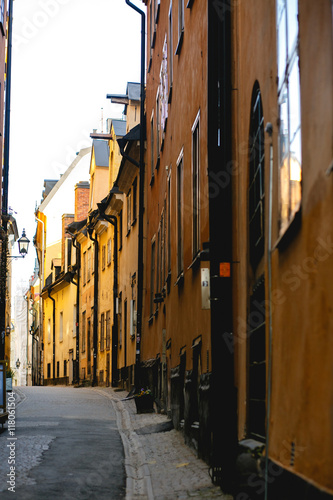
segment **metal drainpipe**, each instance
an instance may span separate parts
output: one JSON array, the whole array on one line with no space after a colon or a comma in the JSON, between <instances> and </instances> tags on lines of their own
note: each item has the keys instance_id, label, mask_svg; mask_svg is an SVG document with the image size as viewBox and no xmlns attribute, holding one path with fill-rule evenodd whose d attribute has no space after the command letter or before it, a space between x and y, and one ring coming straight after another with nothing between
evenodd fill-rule
<instances>
[{"instance_id":1,"label":"metal drainpipe","mask_svg":"<svg viewBox=\"0 0 333 500\"><path fill-rule=\"evenodd\" d=\"M51 291L52 290L48 289L48 297L50 298L53 303L53 381L55 384L55 302L56 302L54 298L51 297Z\"/></svg>"},{"instance_id":2,"label":"metal drainpipe","mask_svg":"<svg viewBox=\"0 0 333 500\"><path fill-rule=\"evenodd\" d=\"M79 327L80 313L79 309L80 299L80 269L81 265L80 244L76 240L74 236L72 238L72 243L76 251L77 278L77 283L73 282L77 286L76 309L76 357L75 364L76 362L75 379L76 383L79 385L80 380L79 375Z\"/></svg>"},{"instance_id":3,"label":"metal drainpipe","mask_svg":"<svg viewBox=\"0 0 333 500\"><path fill-rule=\"evenodd\" d=\"M144 103L145 101L145 90L144 86L145 78L145 18L146 18L145 13L133 4L129 0L125 0L127 5L128 5L138 13L141 15L141 67L140 114L140 158L139 163L140 167L139 178L139 216L138 239L138 293L137 316L136 359L135 382L136 389L139 389L140 383L140 356L141 346L142 324L143 289L143 219L144 197L144 151L145 129Z\"/></svg>"},{"instance_id":4,"label":"metal drainpipe","mask_svg":"<svg viewBox=\"0 0 333 500\"><path fill-rule=\"evenodd\" d=\"M273 145L271 142L270 147L270 166L269 171L270 175L269 180L269 203L268 226L267 250L268 256L268 297L269 319L269 335L268 358L267 404L266 442L265 459L265 500L268 500L268 481L269 451L269 439L270 421L271 399L272 371L272 295L272 207L273 185ZM265 130L272 140L273 127L271 123L267 123Z\"/></svg>"},{"instance_id":5,"label":"metal drainpipe","mask_svg":"<svg viewBox=\"0 0 333 500\"><path fill-rule=\"evenodd\" d=\"M111 382L113 387L117 387L118 383L118 369L117 365L118 357L118 319L117 310L118 288L118 224L117 217L112 215L108 215L104 212L100 210L100 214L103 218L114 226L114 271L113 294L113 317L112 340L112 356L111 371L112 369Z\"/></svg>"},{"instance_id":6,"label":"metal drainpipe","mask_svg":"<svg viewBox=\"0 0 333 500\"><path fill-rule=\"evenodd\" d=\"M88 227L88 233L90 238L94 243L94 305L93 328L93 377L92 384L93 386L97 385L97 361L98 339L98 240L92 236L93 229Z\"/></svg>"}]
</instances>

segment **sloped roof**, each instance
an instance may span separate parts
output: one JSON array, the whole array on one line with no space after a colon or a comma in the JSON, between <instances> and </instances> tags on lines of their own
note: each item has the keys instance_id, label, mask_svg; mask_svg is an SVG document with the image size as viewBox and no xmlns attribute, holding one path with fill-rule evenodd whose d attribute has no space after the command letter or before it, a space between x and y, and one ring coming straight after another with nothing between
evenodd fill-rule
<instances>
[{"instance_id":1,"label":"sloped roof","mask_svg":"<svg viewBox=\"0 0 333 500\"><path fill-rule=\"evenodd\" d=\"M95 157L95 160L96 166L107 167L109 166L109 148L108 141L104 140L96 139L93 140L93 145Z\"/></svg>"},{"instance_id":2,"label":"sloped roof","mask_svg":"<svg viewBox=\"0 0 333 500\"><path fill-rule=\"evenodd\" d=\"M116 136L120 136L123 137L126 133L126 121L124 120L116 119L112 119L112 122L113 126Z\"/></svg>"},{"instance_id":3,"label":"sloped roof","mask_svg":"<svg viewBox=\"0 0 333 500\"><path fill-rule=\"evenodd\" d=\"M140 101L140 83L130 82L128 82L127 87L127 95L130 100L136 100Z\"/></svg>"}]
</instances>

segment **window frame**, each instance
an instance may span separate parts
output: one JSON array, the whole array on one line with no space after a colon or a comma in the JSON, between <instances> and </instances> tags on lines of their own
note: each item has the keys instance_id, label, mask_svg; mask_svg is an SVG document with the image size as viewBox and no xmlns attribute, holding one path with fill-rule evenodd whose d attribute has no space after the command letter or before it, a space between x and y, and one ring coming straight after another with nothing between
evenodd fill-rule
<instances>
[{"instance_id":1,"label":"window frame","mask_svg":"<svg viewBox=\"0 0 333 500\"><path fill-rule=\"evenodd\" d=\"M184 150L183 147L177 160L177 194L176 192L177 200L177 216L176 220L177 242L177 285L179 280L183 276L184 270L184 245L183 241L184 233L184 216L183 212L184 196Z\"/></svg>"},{"instance_id":2,"label":"window frame","mask_svg":"<svg viewBox=\"0 0 333 500\"><path fill-rule=\"evenodd\" d=\"M100 351L102 352L104 351L105 329L105 313L101 313L100 328Z\"/></svg>"},{"instance_id":3,"label":"window frame","mask_svg":"<svg viewBox=\"0 0 333 500\"><path fill-rule=\"evenodd\" d=\"M279 125L278 141L279 145L278 151L279 179L279 241L301 213L302 203L302 147L301 104L301 91L299 61L299 24L298 17L299 13L298 2L291 4L284 0L278 0L276 4L277 36L278 95ZM296 7L297 26L293 25L289 19L292 5ZM295 97L295 89L290 92L290 81L293 74L296 78L298 96ZM298 145L299 152L293 154L291 145ZM291 101L298 113L291 113ZM286 109L286 120L282 119L284 105ZM291 41L290 33L293 26L295 35ZM284 62L280 61L285 55ZM284 47L285 51L280 50Z\"/></svg>"},{"instance_id":4,"label":"window frame","mask_svg":"<svg viewBox=\"0 0 333 500\"><path fill-rule=\"evenodd\" d=\"M192 198L192 255L193 259L197 256L200 251L200 109L192 126Z\"/></svg>"},{"instance_id":5,"label":"window frame","mask_svg":"<svg viewBox=\"0 0 333 500\"><path fill-rule=\"evenodd\" d=\"M175 54L178 55L180 54L183 41L185 26L185 15L184 0L178 0L178 41Z\"/></svg>"}]
</instances>

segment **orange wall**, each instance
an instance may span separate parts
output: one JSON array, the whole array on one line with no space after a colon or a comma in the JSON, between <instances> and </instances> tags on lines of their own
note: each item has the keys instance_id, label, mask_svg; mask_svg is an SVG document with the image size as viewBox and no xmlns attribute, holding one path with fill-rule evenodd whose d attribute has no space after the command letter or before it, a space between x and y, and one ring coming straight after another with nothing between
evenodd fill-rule
<instances>
[{"instance_id":1,"label":"orange wall","mask_svg":"<svg viewBox=\"0 0 333 500\"><path fill-rule=\"evenodd\" d=\"M333 492L333 481L331 465L333 460L333 427L331 415L333 399L332 379L333 329L333 233L332 229L333 173L324 174L332 161L333 99L332 94L333 68L331 3L323 0L315 3L308 0L299 0L300 63L302 130L302 204L301 227L291 235L290 243L274 248L272 259L272 300L271 304L273 345L272 352L272 384L269 455L272 460L323 489ZM259 83L262 95L265 125L269 120L273 125L273 223L272 234L273 244L278 238L278 131L276 35L275 2L257 1L238 2L233 14L234 41L233 76L233 123L235 170L233 191L234 197L234 258L240 262L234 284L234 300L235 304L234 327L236 342L236 377L238 388L239 438L246 436L247 370L247 339L241 325L246 323L247 301L249 278L247 248L247 207L248 159L247 150L252 87L257 79ZM265 135L266 177L265 193L269 193L269 137ZM266 340L268 345L268 312L266 320ZM295 458L293 466L291 452L294 445ZM266 217L266 239L268 230L268 217ZM268 195L265 202L268 215Z\"/></svg>"}]
</instances>

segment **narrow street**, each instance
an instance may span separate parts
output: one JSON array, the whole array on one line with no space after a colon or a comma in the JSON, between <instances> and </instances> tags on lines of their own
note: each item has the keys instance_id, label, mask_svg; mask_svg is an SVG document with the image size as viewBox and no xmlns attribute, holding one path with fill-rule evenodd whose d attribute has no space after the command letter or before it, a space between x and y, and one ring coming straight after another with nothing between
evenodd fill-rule
<instances>
[{"instance_id":1,"label":"narrow street","mask_svg":"<svg viewBox=\"0 0 333 500\"><path fill-rule=\"evenodd\" d=\"M16 394L15 416L16 424L14 432L10 427L0 435L0 495L2 500L13 497L13 490L19 500L72 499L118 499L125 498L125 475L123 446L117 427L115 411L111 400L92 389L60 387L21 387ZM7 489L14 485L14 490Z\"/></svg>"}]
</instances>

